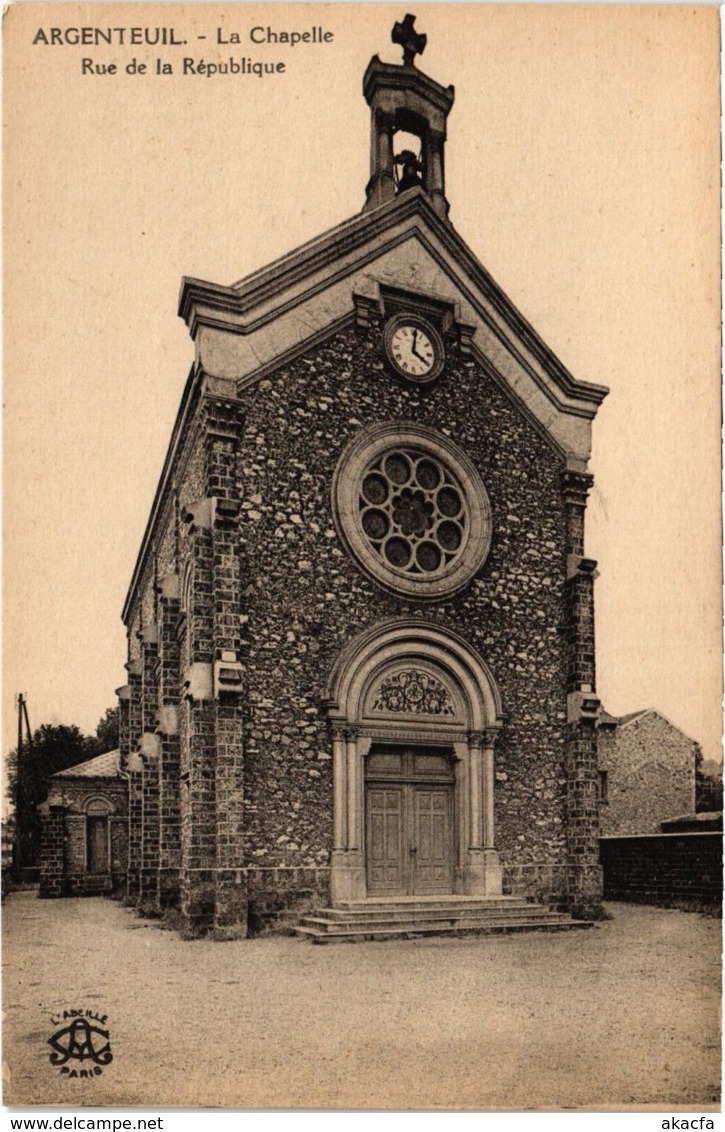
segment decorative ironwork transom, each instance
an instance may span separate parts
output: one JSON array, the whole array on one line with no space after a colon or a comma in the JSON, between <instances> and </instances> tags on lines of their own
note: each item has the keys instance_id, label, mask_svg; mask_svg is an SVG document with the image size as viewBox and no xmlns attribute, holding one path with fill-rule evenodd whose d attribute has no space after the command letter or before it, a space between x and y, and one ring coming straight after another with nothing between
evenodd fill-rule
<instances>
[{"instance_id":1,"label":"decorative ironwork transom","mask_svg":"<svg viewBox=\"0 0 725 1132\"><path fill-rule=\"evenodd\" d=\"M383 680L374 698L372 706L374 711L393 713L409 713L421 715L433 715L454 716L455 712L449 692L443 683L430 673L411 668L400 671Z\"/></svg>"}]
</instances>

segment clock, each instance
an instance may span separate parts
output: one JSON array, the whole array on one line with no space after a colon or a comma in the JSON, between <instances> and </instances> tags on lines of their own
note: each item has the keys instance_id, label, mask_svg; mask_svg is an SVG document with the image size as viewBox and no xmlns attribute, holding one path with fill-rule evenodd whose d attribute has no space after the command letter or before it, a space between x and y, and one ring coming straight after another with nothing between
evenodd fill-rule
<instances>
[{"instance_id":1,"label":"clock","mask_svg":"<svg viewBox=\"0 0 725 1132\"><path fill-rule=\"evenodd\" d=\"M394 370L402 377L418 384L428 384L436 380L442 371L445 360L445 349L439 333L427 320L415 315L396 315L387 322L384 333L384 347L388 361Z\"/></svg>"}]
</instances>

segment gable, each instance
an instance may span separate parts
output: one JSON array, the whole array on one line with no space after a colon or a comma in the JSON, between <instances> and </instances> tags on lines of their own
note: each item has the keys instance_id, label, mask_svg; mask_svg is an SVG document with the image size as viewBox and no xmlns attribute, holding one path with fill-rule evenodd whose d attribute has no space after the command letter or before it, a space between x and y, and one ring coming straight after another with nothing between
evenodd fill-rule
<instances>
[{"instance_id":1,"label":"gable","mask_svg":"<svg viewBox=\"0 0 725 1132\"><path fill-rule=\"evenodd\" d=\"M489 367L544 428L574 468L583 468L591 452L591 420L608 390L575 380L536 334L451 227L434 213L422 191L411 191L402 198L353 219L235 285L223 287L189 279L184 282L179 309L196 341L197 361L207 375L236 383L239 390L261 379L265 374L354 320L354 294L378 302L381 285L429 295L453 304L457 320L471 329L471 350L481 363Z\"/></svg>"},{"instance_id":2,"label":"gable","mask_svg":"<svg viewBox=\"0 0 725 1132\"><path fill-rule=\"evenodd\" d=\"M693 746L695 741L683 732L677 725L673 723L662 713L656 709L644 709L638 712L630 713L620 718L620 731L628 730L635 734L667 736L668 740L683 747L689 751Z\"/></svg>"}]
</instances>

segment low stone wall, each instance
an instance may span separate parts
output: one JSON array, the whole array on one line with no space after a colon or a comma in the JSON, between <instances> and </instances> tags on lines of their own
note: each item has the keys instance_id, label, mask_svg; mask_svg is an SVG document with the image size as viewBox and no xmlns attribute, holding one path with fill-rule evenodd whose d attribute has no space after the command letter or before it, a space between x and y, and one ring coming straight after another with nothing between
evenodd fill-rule
<instances>
[{"instance_id":1,"label":"low stone wall","mask_svg":"<svg viewBox=\"0 0 725 1132\"><path fill-rule=\"evenodd\" d=\"M86 873L66 873L64 880L65 884L63 895L72 897L101 896L110 896L120 899L125 889L125 873L106 874L98 876Z\"/></svg>"},{"instance_id":2,"label":"low stone wall","mask_svg":"<svg viewBox=\"0 0 725 1132\"><path fill-rule=\"evenodd\" d=\"M504 862L503 885L503 895L511 895L551 906L560 910L566 910L568 906L568 887L567 866L554 864L517 864Z\"/></svg>"},{"instance_id":3,"label":"low stone wall","mask_svg":"<svg viewBox=\"0 0 725 1132\"><path fill-rule=\"evenodd\" d=\"M329 905L330 871L328 867L312 868L250 868L247 873L248 895L248 935L255 935L289 931L297 922L300 915L311 911L315 907L325 907Z\"/></svg>"},{"instance_id":4,"label":"low stone wall","mask_svg":"<svg viewBox=\"0 0 725 1132\"><path fill-rule=\"evenodd\" d=\"M669 906L722 906L722 833L684 833L601 838L600 857L604 875L604 899Z\"/></svg>"}]
</instances>

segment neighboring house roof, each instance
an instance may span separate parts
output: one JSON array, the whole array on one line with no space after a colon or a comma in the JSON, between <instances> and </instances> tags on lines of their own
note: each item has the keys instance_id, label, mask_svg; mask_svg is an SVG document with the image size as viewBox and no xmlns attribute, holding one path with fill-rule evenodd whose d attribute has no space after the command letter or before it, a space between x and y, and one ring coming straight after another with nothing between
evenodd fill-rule
<instances>
[{"instance_id":1,"label":"neighboring house roof","mask_svg":"<svg viewBox=\"0 0 725 1132\"><path fill-rule=\"evenodd\" d=\"M649 708L625 714L618 719L619 726L624 727L648 715L656 715L690 742L695 744L695 741L680 728L677 724L673 723L670 719L657 709Z\"/></svg>"},{"instance_id":2,"label":"neighboring house roof","mask_svg":"<svg viewBox=\"0 0 725 1132\"><path fill-rule=\"evenodd\" d=\"M723 811L710 811L692 814L686 814L679 817L667 819L661 822L661 828L663 832L681 832L696 831L703 828L718 832L723 829Z\"/></svg>"},{"instance_id":3,"label":"neighboring house roof","mask_svg":"<svg viewBox=\"0 0 725 1132\"><path fill-rule=\"evenodd\" d=\"M598 722L601 727L603 725L608 726L617 726L620 721L618 718L613 716L605 710L603 708L600 713Z\"/></svg>"},{"instance_id":4,"label":"neighboring house roof","mask_svg":"<svg viewBox=\"0 0 725 1132\"><path fill-rule=\"evenodd\" d=\"M667 819L661 824L666 825L686 821L690 822L707 823L719 818L721 819L723 815L723 811L704 811L706 812L690 813L684 814L677 817Z\"/></svg>"},{"instance_id":5,"label":"neighboring house roof","mask_svg":"<svg viewBox=\"0 0 725 1132\"><path fill-rule=\"evenodd\" d=\"M56 773L51 777L75 778L79 777L86 778L113 778L119 776L119 761L120 751L117 749L112 751L106 752L91 759L74 765Z\"/></svg>"},{"instance_id":6,"label":"neighboring house roof","mask_svg":"<svg viewBox=\"0 0 725 1132\"><path fill-rule=\"evenodd\" d=\"M629 713L626 714L620 717L618 721L620 725L624 725L633 721L634 720L656 710L654 709L641 709L641 710Z\"/></svg>"}]
</instances>

